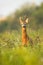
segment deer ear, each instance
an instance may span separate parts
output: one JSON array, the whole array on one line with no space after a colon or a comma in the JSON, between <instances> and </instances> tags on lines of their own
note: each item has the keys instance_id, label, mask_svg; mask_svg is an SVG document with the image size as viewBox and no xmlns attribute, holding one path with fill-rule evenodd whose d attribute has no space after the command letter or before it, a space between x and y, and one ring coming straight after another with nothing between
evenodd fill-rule
<instances>
[{"instance_id":1,"label":"deer ear","mask_svg":"<svg viewBox=\"0 0 43 65\"><path fill-rule=\"evenodd\" d=\"M28 23L28 17L25 22Z\"/></svg>"},{"instance_id":2,"label":"deer ear","mask_svg":"<svg viewBox=\"0 0 43 65\"><path fill-rule=\"evenodd\" d=\"M23 20L22 22L21 16L19 19L21 24L23 24Z\"/></svg>"}]
</instances>

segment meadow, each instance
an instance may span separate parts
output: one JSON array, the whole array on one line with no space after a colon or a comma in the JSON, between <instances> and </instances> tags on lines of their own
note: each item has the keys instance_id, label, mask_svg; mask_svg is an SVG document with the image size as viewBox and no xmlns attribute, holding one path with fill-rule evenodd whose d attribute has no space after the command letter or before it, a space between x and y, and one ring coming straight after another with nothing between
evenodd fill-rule
<instances>
[{"instance_id":1,"label":"meadow","mask_svg":"<svg viewBox=\"0 0 43 65\"><path fill-rule=\"evenodd\" d=\"M43 33L40 31L39 35L41 36L39 36L41 41L36 41L38 40L34 41L37 35L37 32L35 31L30 32L32 31L29 32L30 38L31 36L34 42L33 46L32 48L29 44L27 47L22 46L21 43L22 45L21 37L21 33L20 33L16 31L7 32L9 31L1 33L0 34L0 53L1 51L0 56L0 65L43 65L43 34L42 36Z\"/></svg>"},{"instance_id":2,"label":"meadow","mask_svg":"<svg viewBox=\"0 0 43 65\"><path fill-rule=\"evenodd\" d=\"M33 5L29 6L29 4L28 4L23 5L20 9L18 9L13 13L12 14L7 16L7 19L3 21L4 20L0 21L0 65L43 65L43 3L41 3L40 6ZM28 36L32 38L33 42L33 46L29 45L31 44L29 42L27 47L23 46L22 47L22 42L21 38L22 34L21 27L19 19L19 17L23 17L22 18L25 16L26 14L26 16L29 20L30 21L27 25L27 32ZM26 6L28 5L28 7Z\"/></svg>"}]
</instances>

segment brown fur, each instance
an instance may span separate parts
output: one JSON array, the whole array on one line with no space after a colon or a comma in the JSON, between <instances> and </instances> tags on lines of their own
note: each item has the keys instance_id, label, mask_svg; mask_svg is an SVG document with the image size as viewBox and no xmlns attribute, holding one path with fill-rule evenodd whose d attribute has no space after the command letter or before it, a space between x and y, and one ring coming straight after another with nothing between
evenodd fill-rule
<instances>
[{"instance_id":1,"label":"brown fur","mask_svg":"<svg viewBox=\"0 0 43 65\"><path fill-rule=\"evenodd\" d=\"M26 28L23 28L22 26L22 45L27 45L28 38L27 35Z\"/></svg>"},{"instance_id":2,"label":"brown fur","mask_svg":"<svg viewBox=\"0 0 43 65\"><path fill-rule=\"evenodd\" d=\"M31 46L33 44L32 39L29 37L28 36L26 30L26 23L28 23L28 18L23 21L20 16L20 22L22 26L22 45L26 45L27 46L30 41Z\"/></svg>"}]
</instances>

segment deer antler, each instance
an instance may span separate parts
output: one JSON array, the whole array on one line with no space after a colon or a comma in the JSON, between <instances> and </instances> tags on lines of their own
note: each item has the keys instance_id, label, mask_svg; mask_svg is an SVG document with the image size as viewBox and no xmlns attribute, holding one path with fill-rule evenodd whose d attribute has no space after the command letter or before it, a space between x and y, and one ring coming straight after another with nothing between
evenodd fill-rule
<instances>
[{"instance_id":1,"label":"deer antler","mask_svg":"<svg viewBox=\"0 0 43 65\"><path fill-rule=\"evenodd\" d=\"M23 23L22 18L21 20L21 16L19 19L21 24Z\"/></svg>"},{"instance_id":2,"label":"deer antler","mask_svg":"<svg viewBox=\"0 0 43 65\"><path fill-rule=\"evenodd\" d=\"M28 17L25 22L28 23Z\"/></svg>"}]
</instances>

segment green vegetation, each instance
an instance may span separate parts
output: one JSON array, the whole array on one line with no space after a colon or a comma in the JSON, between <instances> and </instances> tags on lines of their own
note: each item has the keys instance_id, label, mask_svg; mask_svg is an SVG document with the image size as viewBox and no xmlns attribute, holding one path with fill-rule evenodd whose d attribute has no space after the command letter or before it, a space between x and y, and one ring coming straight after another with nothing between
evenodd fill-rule
<instances>
[{"instance_id":1,"label":"green vegetation","mask_svg":"<svg viewBox=\"0 0 43 65\"><path fill-rule=\"evenodd\" d=\"M25 4L26 7L23 6L23 8L21 7L20 9L16 10L17 11L13 14L9 16L8 16L6 21L0 22L0 65L43 65L43 3L39 6L32 6L28 7L30 6L27 7ZM21 37L21 33L22 35L21 31L21 27L19 21L19 17L22 16L22 17L26 15L28 18L32 18L30 23L29 24L28 26L27 24L27 34L32 38L34 45L33 43L33 47L29 46L31 45L29 43L27 47L24 47L20 44L22 44ZM38 35L38 39L37 37Z\"/></svg>"},{"instance_id":2,"label":"green vegetation","mask_svg":"<svg viewBox=\"0 0 43 65\"><path fill-rule=\"evenodd\" d=\"M27 5L22 6L20 9L18 9L12 14L8 16L6 21L0 23L0 32L2 32L6 30L18 30L16 31L20 30L20 26L19 17L22 16L22 17L25 16L29 18L30 20L31 18L29 25L28 24L29 28L36 30L41 29L43 28L43 3L39 6L34 6L36 5L32 6L34 5L30 6L28 4L28 8Z\"/></svg>"},{"instance_id":3,"label":"green vegetation","mask_svg":"<svg viewBox=\"0 0 43 65\"><path fill-rule=\"evenodd\" d=\"M1 50L1 57L2 61L1 59L1 65L43 65L43 52L40 50L43 50L43 49L41 49L38 47L39 48L35 47L37 48L33 47L35 48L27 47L28 48L24 47L16 47L18 48L9 49Z\"/></svg>"},{"instance_id":4,"label":"green vegetation","mask_svg":"<svg viewBox=\"0 0 43 65\"><path fill-rule=\"evenodd\" d=\"M40 31L39 37L40 36L40 40L42 41L35 42L38 40L35 40L36 36L37 36L37 32L34 31L30 32L29 31L30 38L31 36L34 41L34 44L32 48L29 44L28 47L25 47L21 46L22 42L21 41L21 34L19 35L20 34L16 31L11 31L13 32L5 32L0 34L0 49L1 51L0 56L0 60L1 64L0 65L43 65L43 36ZM32 34L32 32L33 32L33 33ZM42 35L40 35L40 34L41 34Z\"/></svg>"}]
</instances>

